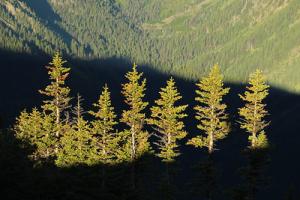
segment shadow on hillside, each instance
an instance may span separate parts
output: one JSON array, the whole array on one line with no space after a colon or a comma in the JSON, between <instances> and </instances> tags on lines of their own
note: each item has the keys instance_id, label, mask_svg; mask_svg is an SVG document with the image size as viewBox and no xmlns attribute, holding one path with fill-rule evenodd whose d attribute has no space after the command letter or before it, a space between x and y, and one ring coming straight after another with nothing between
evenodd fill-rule
<instances>
[{"instance_id":1,"label":"shadow on hillside","mask_svg":"<svg viewBox=\"0 0 300 200\"><path fill-rule=\"evenodd\" d=\"M62 28L60 27L59 23L61 22L61 18L55 13L47 0L31 1L33 0L23 0L37 15L41 20L46 22L45 24L63 38L63 40L67 42L68 45L70 45L72 38L72 36Z\"/></svg>"},{"instance_id":2,"label":"shadow on hillside","mask_svg":"<svg viewBox=\"0 0 300 200\"><path fill-rule=\"evenodd\" d=\"M100 170L101 166L88 167L84 166L79 166L68 169L58 169L52 164L39 168L34 168L32 162L27 159L29 152L25 149L21 149L19 143L10 132L2 133L0 142L1 148L1 180L5 180L4 194L9 195L10 199L138 199L245 199L245 193L250 191L246 189L250 184L246 184L247 180L254 181L246 178L240 179L239 169L244 166L254 166L241 152L247 144L247 137L234 121L237 119L236 112L241 103L237 95L244 89L245 85L227 84L231 89L231 94L224 99L228 104L233 124L233 129L229 137L217 144L219 150L215 153L213 161L207 160L205 151L196 150L190 147L182 146L182 154L172 168L174 176L171 182L165 182L164 167L156 157L148 156L138 161L139 171L137 188L132 189L128 176L129 165L109 167L110 178L105 188L101 187L102 180ZM299 110L300 96L271 87L271 93L267 101L270 112L271 127L267 130L267 134L273 146L270 153L270 162L263 174L269 180L266 188L256 191L255 199L282 199L286 196L298 195L291 188L299 188L300 164L297 158L300 152L297 143L300 139L298 132L300 128L300 119ZM0 51L1 62L0 67L1 78L0 83L1 94L0 103L0 115L3 127L9 127L22 109L41 105L43 99L37 91L45 87L48 82L47 72L44 67L50 60L49 55L35 56L4 51ZM102 86L107 82L112 91L112 98L119 117L124 105L120 94L121 84L124 80L124 75L131 65L127 59L115 58L88 61L66 58L68 65L72 67L70 79L67 83L72 88L72 96L79 92L85 99L84 103L85 109L90 109L90 105L98 98ZM175 77L177 85L184 98L182 102L190 105L188 110L190 117L185 120L187 130L190 134L188 138L198 133L193 117L194 83ZM159 88L164 85L169 76L157 72L145 65L138 69L144 72L147 79L147 100L152 104L157 97ZM198 171L200 174L196 186L197 196L192 191L190 185L196 183L192 180ZM213 180L211 184L215 189L209 189L208 180ZM191 170L195 166L196 172ZM205 172L201 174L201 170Z\"/></svg>"}]
</instances>

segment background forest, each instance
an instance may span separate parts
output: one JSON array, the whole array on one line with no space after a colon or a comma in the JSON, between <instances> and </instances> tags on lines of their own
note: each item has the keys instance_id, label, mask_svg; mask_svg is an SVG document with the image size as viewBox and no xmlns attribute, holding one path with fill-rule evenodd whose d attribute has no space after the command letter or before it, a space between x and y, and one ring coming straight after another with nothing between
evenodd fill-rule
<instances>
[{"instance_id":1,"label":"background forest","mask_svg":"<svg viewBox=\"0 0 300 200\"><path fill-rule=\"evenodd\" d=\"M227 1L205 0L167 0L161 1L157 0L147 1L122 0L82 1L67 0L63 2L55 0L29 1L5 0L0 3L1 48L21 52L28 52L36 54L41 52L52 53L59 49L73 57L88 59L94 59L115 57L133 60L140 64L145 64L162 73L170 73L193 80L197 79L208 71L209 67L216 63L222 67L227 81L236 82L245 82L249 73L258 67L264 70L268 75L269 82L273 85L291 91L300 91L300 84L297 75L299 71L298 63L299 49L299 12L300 2L296 0L233 0Z\"/></svg>"},{"instance_id":2,"label":"background forest","mask_svg":"<svg viewBox=\"0 0 300 200\"><path fill-rule=\"evenodd\" d=\"M299 60L300 0L232 0L228 1L210 0L139 0L80 0L6 0L0 2L0 130L0 177L6 184L1 190L5 199L91 199L299 199L300 181L298 154L300 97ZM146 118L151 118L151 108L159 97L160 90L172 76L179 93L182 97L179 104L188 106L185 111L188 116L182 119L185 125L186 137L181 134L176 162L167 166L157 154L160 150L155 144L158 138L151 136L152 153L138 158L134 163L121 162L112 166L97 163L89 166L85 164L65 165L63 160L50 159L49 163L42 158L34 159L36 146L18 136L12 131L17 123L16 119L25 108L30 113L35 106L40 110L47 97L37 92L49 86L49 76L45 68L58 50L66 61L64 66L72 68L65 84L70 88L70 116L77 104L77 93L82 96L83 119L89 122L94 118L87 111L96 111L93 105L97 101L105 84L109 87L112 104L115 108L116 121L121 120L123 111L127 108L122 92L122 85L127 81L125 74L131 71L134 62L138 64L138 70L147 79L144 101L149 102L144 111ZM186 144L190 139L205 131L197 129L198 122L195 118L196 92L199 80L208 75L215 63L219 65L224 76L225 88L230 88L229 94L223 98L231 127L229 134L222 140L216 143L217 150L210 157L206 148L200 150ZM238 94L244 94L249 76L259 68L266 76L269 87L269 94L264 102L270 114L265 118L272 123L265 130L270 146L262 151L248 152L247 132L239 126L239 109L244 105ZM145 126L145 130L152 133L154 120ZM123 121L115 127L121 132L126 126ZM132 186L132 171L135 167L135 187ZM107 176L103 176L104 165ZM65 113L62 118L67 119Z\"/></svg>"}]
</instances>

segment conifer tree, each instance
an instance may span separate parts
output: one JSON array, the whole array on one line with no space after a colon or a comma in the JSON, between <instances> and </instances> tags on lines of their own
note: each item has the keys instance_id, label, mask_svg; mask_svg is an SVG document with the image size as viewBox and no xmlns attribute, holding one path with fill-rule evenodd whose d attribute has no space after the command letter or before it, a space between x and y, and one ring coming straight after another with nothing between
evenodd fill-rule
<instances>
[{"instance_id":1,"label":"conifer tree","mask_svg":"<svg viewBox=\"0 0 300 200\"><path fill-rule=\"evenodd\" d=\"M106 84L103 89L99 98L98 102L93 105L97 110L96 112L92 111L88 112L96 119L92 122L92 126L91 130L93 135L92 145L94 146L94 150L91 158L93 163L102 164L102 188L105 188L106 184L107 174L106 165L112 165L116 164L119 160L118 159L118 153L120 137L115 131L114 126L117 124L116 119L116 115L114 111L114 107L112 105L111 101L111 97L108 86Z\"/></svg>"},{"instance_id":2,"label":"conifer tree","mask_svg":"<svg viewBox=\"0 0 300 200\"><path fill-rule=\"evenodd\" d=\"M44 101L43 107L42 105L43 112L39 112L36 108L30 113L25 111L17 118L17 122L15 126L15 131L18 137L27 140L36 147L36 150L33 157L36 159L43 158L49 158L49 156L54 156L58 150L59 138L64 129L66 129L66 124L63 124L61 118L62 113L68 106L70 99L68 96L71 89L65 86L65 80L68 76L69 68L62 67L65 61L63 61L59 53L56 53L50 63L50 66L47 67L51 82L44 90L40 90L39 92L49 97L51 99Z\"/></svg>"},{"instance_id":3,"label":"conifer tree","mask_svg":"<svg viewBox=\"0 0 300 200\"><path fill-rule=\"evenodd\" d=\"M129 128L123 132L124 139L128 141L124 145L124 155L121 155L122 159L128 159L131 161L133 161L148 151L150 147L148 140L148 132L143 130L144 123L146 118L145 113L142 113L148 104L148 102L144 102L143 99L145 95L146 85L146 79L142 79L143 73L139 73L137 70L137 66L138 65L134 64L132 70L125 75L126 79L127 77L128 82L122 85L122 93L125 98L125 103L128 105L129 109L123 111L122 115L121 122L125 123Z\"/></svg>"},{"instance_id":4,"label":"conifer tree","mask_svg":"<svg viewBox=\"0 0 300 200\"><path fill-rule=\"evenodd\" d=\"M62 114L65 109L69 107L70 96L69 98L70 89L65 85L65 81L69 74L70 68L62 66L67 62L63 60L60 53L56 52L51 61L49 66L47 66L48 72L51 82L44 90L40 90L39 92L49 97L49 100L44 101L44 105L42 107L45 112L51 116L54 117L56 126L55 136L58 138L61 136L63 128L62 118Z\"/></svg>"},{"instance_id":5,"label":"conifer tree","mask_svg":"<svg viewBox=\"0 0 300 200\"><path fill-rule=\"evenodd\" d=\"M188 144L192 145L196 147L207 147L210 155L214 151L215 141L222 139L229 133L229 125L227 121L227 115L225 112L226 106L223 102L222 104L223 96L229 92L229 88L224 88L223 77L220 72L220 69L218 65L214 65L212 69L208 76L203 78L197 85L199 89L196 92L197 96L195 100L200 103L200 104L195 107L196 113L196 119L199 120L198 129L202 130L207 136L199 136L195 137L188 141Z\"/></svg>"},{"instance_id":6,"label":"conifer tree","mask_svg":"<svg viewBox=\"0 0 300 200\"><path fill-rule=\"evenodd\" d=\"M61 167L71 166L75 165L84 164L90 164L90 160L93 150L93 146L91 145L92 135L90 134L90 130L89 123L84 119L82 115L84 112L81 105L81 98L78 94L77 103L73 112L75 116L71 126L60 139L61 147L57 154L56 164Z\"/></svg>"},{"instance_id":7,"label":"conifer tree","mask_svg":"<svg viewBox=\"0 0 300 200\"><path fill-rule=\"evenodd\" d=\"M92 122L92 126L91 130L94 137L92 145L95 147L93 155L93 160L97 163L101 163L105 165L108 164L115 164L117 157L117 153L119 137L113 127L118 123L114 120L117 118L112 105L111 100L109 89L107 85L105 85L97 103L93 104L97 108L96 112L92 111L88 112L96 119Z\"/></svg>"},{"instance_id":8,"label":"conifer tree","mask_svg":"<svg viewBox=\"0 0 300 200\"><path fill-rule=\"evenodd\" d=\"M31 157L34 160L43 159L48 158L54 154L53 150L53 146L57 141L54 134L54 128L55 130L53 118L40 112L35 108L31 112L23 111L17 119L14 129L17 138L33 146L34 147L34 151Z\"/></svg>"},{"instance_id":9,"label":"conifer tree","mask_svg":"<svg viewBox=\"0 0 300 200\"><path fill-rule=\"evenodd\" d=\"M245 102L245 106L239 109L239 115L241 116L240 125L241 123L241 128L246 130L250 135L248 139L251 144L251 149L260 148L264 148L268 146L267 138L264 129L270 124L263 119L268 115L268 111L265 109L266 105L262 101L269 95L268 90L269 86L266 83L266 78L263 74L261 70L257 70L249 76L249 86L247 86L247 90L243 95L239 95L241 99Z\"/></svg>"},{"instance_id":10,"label":"conifer tree","mask_svg":"<svg viewBox=\"0 0 300 200\"><path fill-rule=\"evenodd\" d=\"M160 94L160 98L154 102L157 104L151 108L151 117L148 121L149 124L154 126L154 130L158 133L154 135L156 135L159 139L160 142L156 143L160 151L157 155L161 158L166 162L170 162L174 160L174 158L181 154L178 151L178 145L177 141L185 137L187 133L183 130L184 128L184 123L180 120L187 116L184 112L188 105L182 105L176 106L178 100L182 98L179 93L175 85L175 81L172 77L167 83L166 87L161 89Z\"/></svg>"}]
</instances>

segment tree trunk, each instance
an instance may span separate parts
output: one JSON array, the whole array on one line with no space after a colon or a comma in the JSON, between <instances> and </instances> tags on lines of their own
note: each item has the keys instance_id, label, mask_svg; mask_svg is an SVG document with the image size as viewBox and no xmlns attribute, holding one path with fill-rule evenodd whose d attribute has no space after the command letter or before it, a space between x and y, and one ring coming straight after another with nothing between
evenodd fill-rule
<instances>
[{"instance_id":1,"label":"tree trunk","mask_svg":"<svg viewBox=\"0 0 300 200\"><path fill-rule=\"evenodd\" d=\"M56 109L56 127L57 125L56 137L59 137L59 132L58 128L60 121L60 112L58 106Z\"/></svg>"},{"instance_id":2,"label":"tree trunk","mask_svg":"<svg viewBox=\"0 0 300 200\"><path fill-rule=\"evenodd\" d=\"M257 104L255 101L254 107L254 111L253 115L254 114L253 129L252 133L251 146L253 149L256 147L257 132L256 127L256 122L255 118L257 114Z\"/></svg>"},{"instance_id":3,"label":"tree trunk","mask_svg":"<svg viewBox=\"0 0 300 200\"><path fill-rule=\"evenodd\" d=\"M56 131L56 138L59 139L60 133L59 129L60 117L60 111L57 105L56 112L56 126L57 130ZM55 150L54 148L55 153L58 153L58 146L59 145L55 144ZM57 101L58 103L58 100Z\"/></svg>"},{"instance_id":4,"label":"tree trunk","mask_svg":"<svg viewBox=\"0 0 300 200\"><path fill-rule=\"evenodd\" d=\"M135 127L136 126L132 125L131 130L131 161L133 162L135 160L136 154L136 146L135 135L136 137L135 132Z\"/></svg>"},{"instance_id":5,"label":"tree trunk","mask_svg":"<svg viewBox=\"0 0 300 200\"><path fill-rule=\"evenodd\" d=\"M211 107L211 118L212 116L211 121L211 129L209 135L209 139L208 150L209 154L212 154L214 149L213 150L214 142L214 134L213 136L215 129L215 117L216 119L215 112L215 107L213 104Z\"/></svg>"},{"instance_id":6,"label":"tree trunk","mask_svg":"<svg viewBox=\"0 0 300 200\"><path fill-rule=\"evenodd\" d=\"M49 149L47 147L46 152L46 156L48 159L49 155Z\"/></svg>"},{"instance_id":7,"label":"tree trunk","mask_svg":"<svg viewBox=\"0 0 300 200\"><path fill-rule=\"evenodd\" d=\"M55 104L56 108L56 129L57 127L56 133L56 137L58 138L60 133L59 132L58 125L59 127L60 120L60 116L59 101L59 97L57 89L56 91L55 102L56 106ZM58 89L59 87L59 83L58 85L59 80L60 79L56 78L56 83Z\"/></svg>"},{"instance_id":8,"label":"tree trunk","mask_svg":"<svg viewBox=\"0 0 300 200\"><path fill-rule=\"evenodd\" d=\"M208 148L209 154L212 154L213 152L213 148L214 140L212 131L209 135L209 143Z\"/></svg>"},{"instance_id":9,"label":"tree trunk","mask_svg":"<svg viewBox=\"0 0 300 200\"><path fill-rule=\"evenodd\" d=\"M254 148L256 147L256 134L253 130L252 134L251 147Z\"/></svg>"}]
</instances>

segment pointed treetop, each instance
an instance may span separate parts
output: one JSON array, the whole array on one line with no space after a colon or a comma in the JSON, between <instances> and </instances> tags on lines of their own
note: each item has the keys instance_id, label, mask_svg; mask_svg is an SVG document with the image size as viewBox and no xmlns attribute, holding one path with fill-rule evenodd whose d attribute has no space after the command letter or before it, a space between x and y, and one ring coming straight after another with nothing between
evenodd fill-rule
<instances>
[{"instance_id":1,"label":"pointed treetop","mask_svg":"<svg viewBox=\"0 0 300 200\"><path fill-rule=\"evenodd\" d=\"M109 84L105 83L103 89L108 89L108 85Z\"/></svg>"},{"instance_id":2,"label":"pointed treetop","mask_svg":"<svg viewBox=\"0 0 300 200\"><path fill-rule=\"evenodd\" d=\"M220 74L221 69L220 68L219 64L215 64L212 68L212 69L210 73L213 74Z\"/></svg>"},{"instance_id":3,"label":"pointed treetop","mask_svg":"<svg viewBox=\"0 0 300 200\"><path fill-rule=\"evenodd\" d=\"M263 72L262 70L258 69L256 69L254 73L250 74L250 79L249 79L250 81L257 80L262 81L266 81L266 77Z\"/></svg>"},{"instance_id":4,"label":"pointed treetop","mask_svg":"<svg viewBox=\"0 0 300 200\"><path fill-rule=\"evenodd\" d=\"M103 87L102 95L104 93L110 93L109 90L108 84L106 82Z\"/></svg>"},{"instance_id":5,"label":"pointed treetop","mask_svg":"<svg viewBox=\"0 0 300 200\"><path fill-rule=\"evenodd\" d=\"M174 79L172 75L168 81L169 82L171 82L175 84L175 80Z\"/></svg>"},{"instance_id":6,"label":"pointed treetop","mask_svg":"<svg viewBox=\"0 0 300 200\"><path fill-rule=\"evenodd\" d=\"M109 88L106 82L102 89L101 94L98 100L98 102L93 104L96 108L99 108L98 112L89 111L91 112L88 112L97 118L101 118L111 112L112 118L115 118L114 110L112 106L111 105L111 100Z\"/></svg>"},{"instance_id":7,"label":"pointed treetop","mask_svg":"<svg viewBox=\"0 0 300 200\"><path fill-rule=\"evenodd\" d=\"M134 61L132 68L133 66L133 71L137 71L137 65Z\"/></svg>"},{"instance_id":8,"label":"pointed treetop","mask_svg":"<svg viewBox=\"0 0 300 200\"><path fill-rule=\"evenodd\" d=\"M223 79L223 75L221 74L221 70L218 64L215 64L212 68L208 76L209 78L214 79L221 80Z\"/></svg>"},{"instance_id":9,"label":"pointed treetop","mask_svg":"<svg viewBox=\"0 0 300 200\"><path fill-rule=\"evenodd\" d=\"M62 56L60 52L58 51L56 51L53 56L53 60L62 60ZM62 61L65 62L67 61Z\"/></svg>"},{"instance_id":10,"label":"pointed treetop","mask_svg":"<svg viewBox=\"0 0 300 200\"><path fill-rule=\"evenodd\" d=\"M259 92L260 91L264 90L270 87L267 85L266 84L266 77L262 71L262 70L257 69L255 72L250 75L249 80L249 84L253 86L254 87L256 87L260 85L262 86L259 88Z\"/></svg>"},{"instance_id":11,"label":"pointed treetop","mask_svg":"<svg viewBox=\"0 0 300 200\"><path fill-rule=\"evenodd\" d=\"M57 51L53 56L52 61L51 60L50 64L58 67L62 67L65 62L66 64L66 61L62 59L61 53Z\"/></svg>"},{"instance_id":12,"label":"pointed treetop","mask_svg":"<svg viewBox=\"0 0 300 200\"><path fill-rule=\"evenodd\" d=\"M60 53L58 51L53 55L52 60L49 64L50 64L50 66L46 66L47 70L48 68L48 73L50 76L50 80L55 80L60 82L58 83L63 83L63 81L67 78L69 74L70 68L62 66L67 62L62 58L62 57Z\"/></svg>"}]
</instances>

